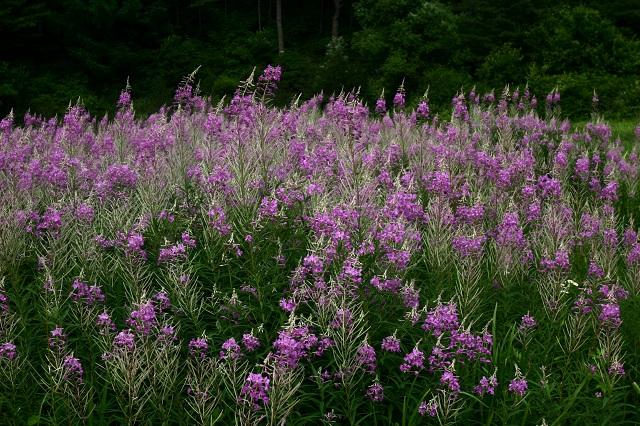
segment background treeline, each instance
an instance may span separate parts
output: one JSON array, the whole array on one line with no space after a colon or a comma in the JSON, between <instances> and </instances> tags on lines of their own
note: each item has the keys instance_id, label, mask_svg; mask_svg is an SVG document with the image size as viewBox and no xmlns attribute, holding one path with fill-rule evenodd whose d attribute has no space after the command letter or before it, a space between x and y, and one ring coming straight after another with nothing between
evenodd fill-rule
<instances>
[{"instance_id":1,"label":"background treeline","mask_svg":"<svg viewBox=\"0 0 640 426\"><path fill-rule=\"evenodd\" d=\"M429 87L429 97L435 110L445 111L459 88L500 91L506 82L522 88L526 83L540 98L557 85L563 96L563 113L580 120L589 116L593 89L598 90L600 109L612 117L637 117L640 110L640 1L630 0L306 0L2 0L0 4L0 113L4 115L12 108L20 115L30 108L33 113L48 115L64 112L70 99L81 97L86 107L94 113L112 112L119 92L130 77L137 111L146 114L171 101L174 90L182 77L202 65L199 75L201 92L216 99L232 93L239 80L245 78L255 66L277 63L283 66L284 76L277 100L284 103L299 92L306 98L322 90L326 93L359 87L362 96L372 104L384 87L389 100L404 78L409 103L415 103ZM278 20L282 29L279 41Z\"/></svg>"}]
</instances>

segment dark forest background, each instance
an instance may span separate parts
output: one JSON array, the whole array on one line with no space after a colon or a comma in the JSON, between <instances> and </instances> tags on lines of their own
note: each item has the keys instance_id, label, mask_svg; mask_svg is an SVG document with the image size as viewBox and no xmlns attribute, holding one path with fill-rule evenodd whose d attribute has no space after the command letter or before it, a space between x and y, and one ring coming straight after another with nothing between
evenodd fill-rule
<instances>
[{"instance_id":1,"label":"dark forest background","mask_svg":"<svg viewBox=\"0 0 640 426\"><path fill-rule=\"evenodd\" d=\"M508 82L512 87L528 85L540 98L556 86L561 90L563 113L578 119L589 117L594 87L600 97L600 108L613 118L636 117L640 112L640 0L443 0L439 1L397 0L1 0L0 9L0 114L5 115L12 107L19 116L29 109L36 114L52 115L64 112L70 100L80 98L92 113L113 112L118 94L130 78L136 110L145 115L170 102L175 88L183 77L201 65L198 75L201 92L216 99L232 94L239 80L246 78L255 65L260 69L268 63L283 65L283 78L277 101L283 104L299 93L306 98L322 90L327 94L357 87L370 106L384 88L389 100L403 80L410 104L417 101L428 87L432 106L444 112L449 107L451 98L459 89L487 91L495 87L497 95ZM279 46L277 23L280 2L282 38Z\"/></svg>"}]
</instances>

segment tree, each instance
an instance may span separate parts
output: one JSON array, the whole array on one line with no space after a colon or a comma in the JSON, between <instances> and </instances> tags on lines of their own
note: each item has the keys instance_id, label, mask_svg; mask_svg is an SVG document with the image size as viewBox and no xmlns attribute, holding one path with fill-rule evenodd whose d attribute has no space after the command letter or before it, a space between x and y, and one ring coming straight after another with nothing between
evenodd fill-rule
<instances>
[{"instance_id":1,"label":"tree","mask_svg":"<svg viewBox=\"0 0 640 426\"><path fill-rule=\"evenodd\" d=\"M457 17L453 13L448 5L437 1L393 0L362 0L355 4L355 15L362 28L353 34L352 45L359 56L359 60L369 77L368 87L369 95L377 96L382 88L393 90L404 80L406 89L410 92L414 89L422 91L431 83L425 79L425 73L431 67L438 65L454 65L455 57L459 49Z\"/></svg>"},{"instance_id":2,"label":"tree","mask_svg":"<svg viewBox=\"0 0 640 426\"><path fill-rule=\"evenodd\" d=\"M276 24L277 28L278 46L278 50L279 54L284 53L284 42L283 38L282 17L282 9L281 0L276 0Z\"/></svg>"},{"instance_id":3,"label":"tree","mask_svg":"<svg viewBox=\"0 0 640 426\"><path fill-rule=\"evenodd\" d=\"M331 36L332 34L332 39L337 39L339 35L339 21L341 5L341 0L334 0L334 13L332 19L332 29Z\"/></svg>"}]
</instances>

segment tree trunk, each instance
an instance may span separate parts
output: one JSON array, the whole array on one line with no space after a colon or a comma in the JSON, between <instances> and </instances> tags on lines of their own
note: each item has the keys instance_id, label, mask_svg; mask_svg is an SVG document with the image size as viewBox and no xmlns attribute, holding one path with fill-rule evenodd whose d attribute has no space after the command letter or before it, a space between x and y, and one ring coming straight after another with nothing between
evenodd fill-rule
<instances>
[{"instance_id":1,"label":"tree trunk","mask_svg":"<svg viewBox=\"0 0 640 426\"><path fill-rule=\"evenodd\" d=\"M278 40L278 50L280 54L284 53L284 42L283 38L282 19L282 13L281 0L276 0L276 20Z\"/></svg>"},{"instance_id":2,"label":"tree trunk","mask_svg":"<svg viewBox=\"0 0 640 426\"><path fill-rule=\"evenodd\" d=\"M339 35L339 20L341 4L341 0L334 0L334 13L332 19L332 39L336 39Z\"/></svg>"}]
</instances>

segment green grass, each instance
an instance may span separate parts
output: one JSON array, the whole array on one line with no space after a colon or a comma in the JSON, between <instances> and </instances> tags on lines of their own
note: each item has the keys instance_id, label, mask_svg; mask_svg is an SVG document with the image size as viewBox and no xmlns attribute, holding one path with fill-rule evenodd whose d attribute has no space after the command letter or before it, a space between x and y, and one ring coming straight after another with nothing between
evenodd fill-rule
<instances>
[{"instance_id":1,"label":"green grass","mask_svg":"<svg viewBox=\"0 0 640 426\"><path fill-rule=\"evenodd\" d=\"M613 121L610 124L613 130L613 134L614 138L619 137L625 146L626 149L629 150L638 142L635 136L635 130L636 126L640 125L640 119L636 120Z\"/></svg>"},{"instance_id":2,"label":"green grass","mask_svg":"<svg viewBox=\"0 0 640 426\"><path fill-rule=\"evenodd\" d=\"M639 143L635 136L635 128L640 125L640 116L636 119L612 120L607 120L605 117L605 121L612 129L613 138L620 138L627 151L631 150L633 146ZM573 125L575 130L583 130L588 121L578 121L573 123Z\"/></svg>"}]
</instances>

